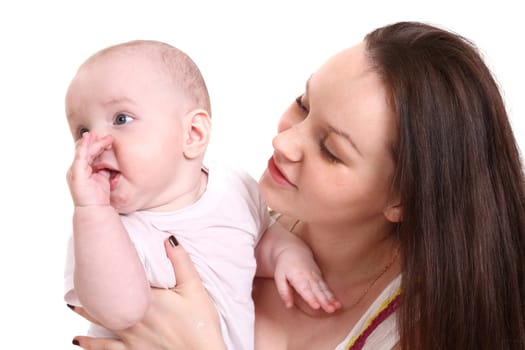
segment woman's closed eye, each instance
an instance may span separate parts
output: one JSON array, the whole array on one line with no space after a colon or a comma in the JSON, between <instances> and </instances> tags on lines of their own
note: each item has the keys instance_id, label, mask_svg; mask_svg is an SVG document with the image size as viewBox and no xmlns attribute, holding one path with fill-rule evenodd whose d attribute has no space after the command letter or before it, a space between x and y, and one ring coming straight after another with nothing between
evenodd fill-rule
<instances>
[{"instance_id":1,"label":"woman's closed eye","mask_svg":"<svg viewBox=\"0 0 525 350\"><path fill-rule=\"evenodd\" d=\"M123 125L128 123L134 120L134 118L128 115L123 113L120 113L116 115L116 116L113 123L115 125Z\"/></svg>"},{"instance_id":2,"label":"woman's closed eye","mask_svg":"<svg viewBox=\"0 0 525 350\"><path fill-rule=\"evenodd\" d=\"M303 111L307 113L309 112L308 108L306 106L303 101L303 96L305 95L299 95L295 100L296 105Z\"/></svg>"},{"instance_id":3,"label":"woman's closed eye","mask_svg":"<svg viewBox=\"0 0 525 350\"><path fill-rule=\"evenodd\" d=\"M333 163L339 163L342 161L332 153L327 147L324 139L320 141L319 145L322 153L327 159L328 160Z\"/></svg>"}]
</instances>

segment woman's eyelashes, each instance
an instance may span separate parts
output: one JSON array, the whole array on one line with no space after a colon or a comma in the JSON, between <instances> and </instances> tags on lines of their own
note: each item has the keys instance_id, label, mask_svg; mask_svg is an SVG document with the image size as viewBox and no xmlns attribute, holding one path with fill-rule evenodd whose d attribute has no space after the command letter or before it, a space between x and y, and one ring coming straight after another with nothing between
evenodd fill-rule
<instances>
[{"instance_id":1,"label":"woman's eyelashes","mask_svg":"<svg viewBox=\"0 0 525 350\"><path fill-rule=\"evenodd\" d=\"M342 161L330 151L326 145L326 136L319 141L319 145L321 152L326 158L328 160L333 163L339 163ZM295 99L295 102L299 109L307 114L309 113L309 110L305 103L303 99L304 95L302 94Z\"/></svg>"},{"instance_id":2,"label":"woman's eyelashes","mask_svg":"<svg viewBox=\"0 0 525 350\"><path fill-rule=\"evenodd\" d=\"M299 95L295 100L296 105L303 111L307 113L310 111L308 109L303 102L303 96L305 95Z\"/></svg>"},{"instance_id":3,"label":"woman's eyelashes","mask_svg":"<svg viewBox=\"0 0 525 350\"><path fill-rule=\"evenodd\" d=\"M321 152L330 162L335 163L339 163L341 162L339 158L334 155L327 147L325 141L325 139L322 139L319 144Z\"/></svg>"}]
</instances>

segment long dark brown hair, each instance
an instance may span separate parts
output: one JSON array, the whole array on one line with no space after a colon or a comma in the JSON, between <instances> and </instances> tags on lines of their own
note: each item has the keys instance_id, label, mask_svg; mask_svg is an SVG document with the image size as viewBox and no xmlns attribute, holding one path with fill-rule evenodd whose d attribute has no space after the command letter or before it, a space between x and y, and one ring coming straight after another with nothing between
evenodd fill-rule
<instances>
[{"instance_id":1,"label":"long dark brown hair","mask_svg":"<svg viewBox=\"0 0 525 350\"><path fill-rule=\"evenodd\" d=\"M397 118L398 139L392 150L397 161L393 186L400 193L403 210L403 221L397 230L404 256L402 285L403 299L399 314L401 345L403 349L443 350L447 349L525 349L525 178L518 148L497 83L473 43L450 31L421 23L403 22L377 29L366 36L367 54L375 71L380 75L389 93L391 106Z\"/></svg>"}]
</instances>

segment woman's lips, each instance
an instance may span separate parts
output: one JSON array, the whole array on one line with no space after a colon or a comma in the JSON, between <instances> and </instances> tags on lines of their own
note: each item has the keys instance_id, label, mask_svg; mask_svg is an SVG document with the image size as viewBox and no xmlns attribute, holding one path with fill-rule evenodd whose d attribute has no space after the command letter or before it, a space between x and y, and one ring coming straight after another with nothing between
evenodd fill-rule
<instances>
[{"instance_id":1,"label":"woman's lips","mask_svg":"<svg viewBox=\"0 0 525 350\"><path fill-rule=\"evenodd\" d=\"M274 160L274 157L271 157L268 162L268 171L273 180L277 183L281 185L297 187L292 183L290 182L277 166Z\"/></svg>"}]
</instances>

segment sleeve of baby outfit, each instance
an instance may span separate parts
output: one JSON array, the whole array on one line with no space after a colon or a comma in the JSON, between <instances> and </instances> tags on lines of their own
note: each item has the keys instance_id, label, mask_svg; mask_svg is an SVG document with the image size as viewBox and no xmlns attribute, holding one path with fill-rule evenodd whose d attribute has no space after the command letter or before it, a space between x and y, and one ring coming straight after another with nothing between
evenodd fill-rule
<instances>
[{"instance_id":1,"label":"sleeve of baby outfit","mask_svg":"<svg viewBox=\"0 0 525 350\"><path fill-rule=\"evenodd\" d=\"M257 181L247 173L241 171L240 174L249 194L250 200L249 207L250 205L250 210L253 216L258 229L258 234L255 238L255 245L257 244L266 230L274 221L271 220L268 208L266 204L260 194L258 189L258 185Z\"/></svg>"}]
</instances>

